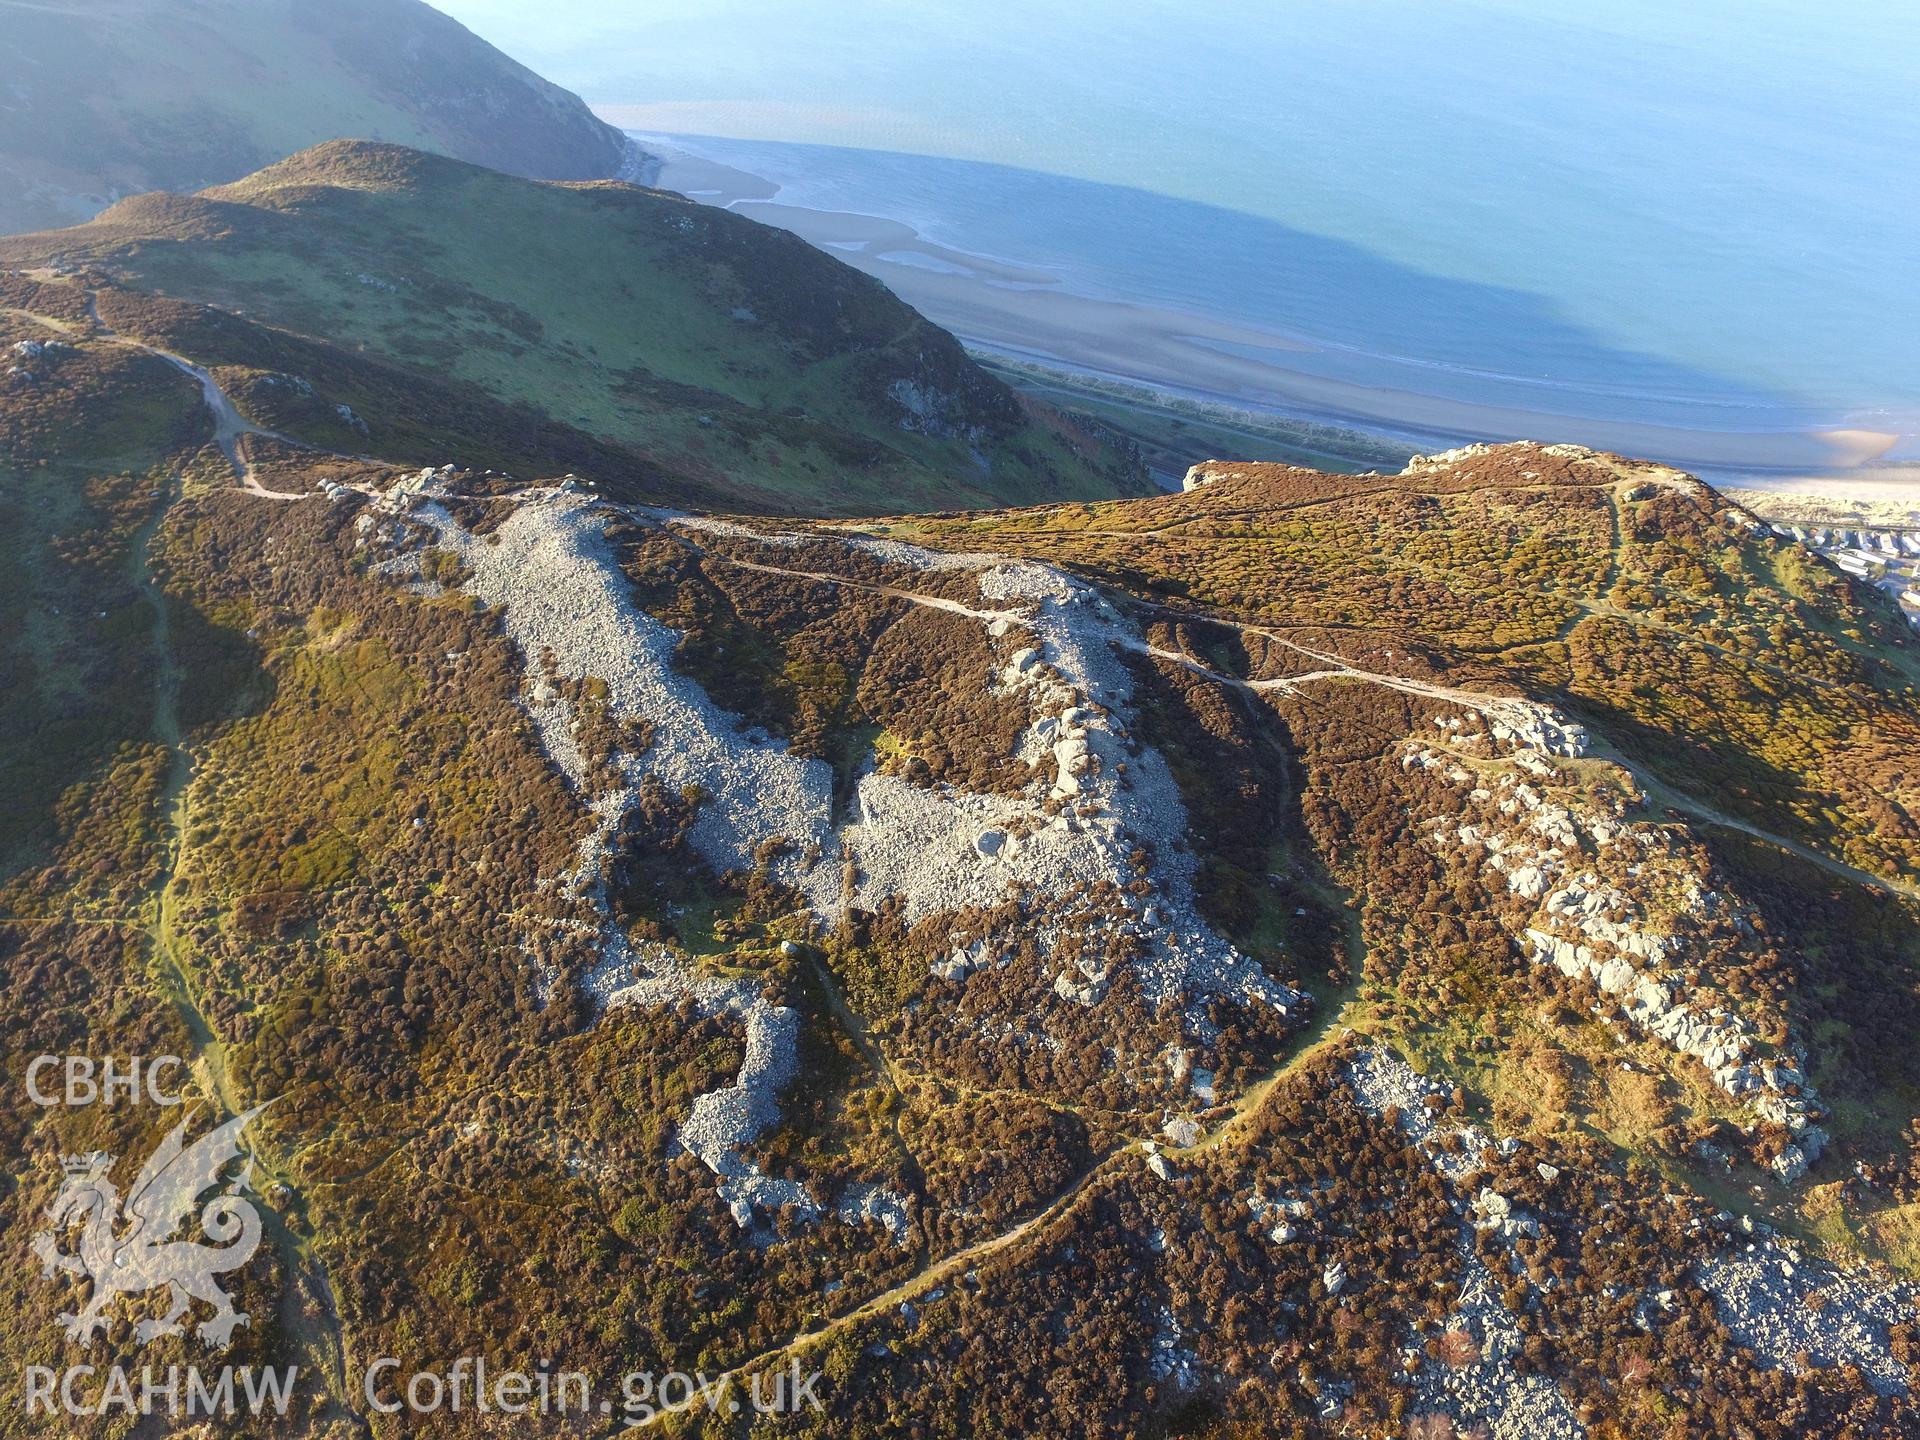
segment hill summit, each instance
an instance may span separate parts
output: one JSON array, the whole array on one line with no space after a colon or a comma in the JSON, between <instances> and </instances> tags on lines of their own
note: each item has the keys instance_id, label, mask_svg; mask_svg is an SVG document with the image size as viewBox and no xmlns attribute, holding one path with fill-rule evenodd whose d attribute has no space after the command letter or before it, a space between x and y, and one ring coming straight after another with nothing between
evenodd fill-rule
<instances>
[{"instance_id":1,"label":"hill summit","mask_svg":"<svg viewBox=\"0 0 1920 1440\"><path fill-rule=\"evenodd\" d=\"M8 261L104 273L125 290L192 303L227 317L224 354L174 329L142 335L198 359L248 367L232 386L268 423L330 448L425 460L453 456L525 468L449 422L454 411L482 410L471 425L497 428L501 405L516 407L517 429L560 427L597 455L593 465L546 450L542 463L639 477L648 496L734 509L862 512L1113 497L1144 485L1130 454L1016 394L972 362L957 342L874 281L787 233L670 194L616 182L540 183L400 146L339 140L306 150L240 181L189 195L145 195L122 201L83 227L0 241ZM420 408L423 384L440 394L433 445L411 452L391 445L396 406ZM237 345L233 316L277 335Z\"/></svg>"}]
</instances>

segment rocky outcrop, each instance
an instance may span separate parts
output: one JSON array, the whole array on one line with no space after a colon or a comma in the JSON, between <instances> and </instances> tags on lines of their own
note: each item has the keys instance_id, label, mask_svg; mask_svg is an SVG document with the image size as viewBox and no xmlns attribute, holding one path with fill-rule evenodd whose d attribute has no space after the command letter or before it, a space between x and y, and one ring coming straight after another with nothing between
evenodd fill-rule
<instances>
[{"instance_id":1,"label":"rocky outcrop","mask_svg":"<svg viewBox=\"0 0 1920 1440\"><path fill-rule=\"evenodd\" d=\"M1218 461L1208 461L1191 466L1183 477L1182 492L1191 492L1209 484L1221 481L1257 478L1260 468L1239 465Z\"/></svg>"},{"instance_id":2,"label":"rocky outcrop","mask_svg":"<svg viewBox=\"0 0 1920 1440\"><path fill-rule=\"evenodd\" d=\"M1001 693L1024 701L1032 718L1015 751L1035 777L1020 794L991 796L942 785L922 786L873 770L857 786L857 820L839 838L861 873L854 902L868 909L897 896L910 922L971 906L990 908L1015 892L1028 896L1038 940L1049 950L1070 926L1060 901L1094 892L1104 896L1097 914L1070 922L1076 936L1125 942L1141 989L1150 1002L1199 1002L1212 995L1290 1009L1302 1001L1212 930L1196 910L1185 806L1164 757L1132 740L1128 720L1133 682L1115 652L1138 638L1133 628L1098 591L1049 567L990 556L954 556L887 542L859 542L861 550L899 565L975 575L979 604L972 612L1005 653L993 682ZM1055 993L1077 1004L1098 1004L1112 977L1099 959L1065 964L1053 979ZM951 956L937 966L944 978L961 978L974 967ZM1143 871L1135 857L1152 857Z\"/></svg>"},{"instance_id":3,"label":"rocky outcrop","mask_svg":"<svg viewBox=\"0 0 1920 1440\"><path fill-rule=\"evenodd\" d=\"M1547 713L1537 724L1485 721L1479 715L1438 715L1431 722L1437 740L1411 739L1402 752L1404 768L1433 771L1467 792L1467 819L1437 819L1426 826L1431 843L1444 850L1481 850L1483 869L1532 912L1514 931L1517 948L1530 959L1619 1001L1627 1021L1677 1053L1698 1060L1721 1090L1744 1104L1755 1122L1781 1126L1791 1138L1770 1160L1781 1181L1796 1181L1826 1145L1826 1133L1815 1123L1823 1113L1798 1053L1761 1044L1753 1018L1741 1015L1713 987L1713 946L1744 943L1753 933L1753 916L1708 883L1695 853L1678 842L1676 827L1626 822L1619 808L1600 808L1582 796L1578 777L1563 778L1551 759L1584 751L1584 734Z\"/></svg>"},{"instance_id":4,"label":"rocky outcrop","mask_svg":"<svg viewBox=\"0 0 1920 1440\"><path fill-rule=\"evenodd\" d=\"M1478 442L1429 455L1415 455L1406 463L1401 475L1414 478L1448 474L1476 461L1523 460L1529 453L1563 462L1575 462L1588 474L1599 472L1634 488L1624 492L1622 499L1644 499L1658 488L1672 488L1695 494L1704 488L1696 478L1673 468L1568 443L1543 444L1525 441L1497 444ZM1522 479L1538 478L1536 473L1522 468L1519 472Z\"/></svg>"},{"instance_id":5,"label":"rocky outcrop","mask_svg":"<svg viewBox=\"0 0 1920 1440\"><path fill-rule=\"evenodd\" d=\"M1583 1432L1564 1395L1538 1375L1522 1376L1513 1368L1522 1337L1501 1293L1501 1280L1476 1253L1468 1231L1494 1233L1508 1241L1539 1238L1543 1226L1482 1178L1489 1158L1517 1154L1517 1141L1491 1138L1475 1127L1450 1127L1438 1118L1448 1091L1380 1045L1360 1050L1345 1066L1345 1078L1361 1108L1379 1118L1393 1117L1400 1131L1454 1187L1452 1204L1462 1219L1462 1279L1447 1331L1462 1338L1466 1364L1437 1367L1420 1364L1412 1369L1413 1410L1444 1413L1461 1426L1483 1419L1497 1436L1574 1436ZM1735 1338L1769 1366L1792 1369L1857 1365L1881 1393L1905 1392L1910 1386L1909 1368L1894 1356L1892 1327L1915 1321L1916 1287L1889 1283L1864 1270L1847 1271L1809 1257L1792 1243L1762 1234L1763 1228L1721 1212L1722 1249L1695 1267L1694 1276ZM1679 1304L1672 1290L1647 1294L1640 1323L1650 1327ZM1549 1185L1561 1178L1562 1168L1541 1161L1534 1169ZM1263 1223L1276 1208L1263 1202L1255 1214Z\"/></svg>"},{"instance_id":6,"label":"rocky outcrop","mask_svg":"<svg viewBox=\"0 0 1920 1440\"><path fill-rule=\"evenodd\" d=\"M843 1189L835 1208L836 1217L848 1224L879 1224L895 1245L906 1245L910 1238L909 1201L891 1191L861 1182L856 1182Z\"/></svg>"},{"instance_id":7,"label":"rocky outcrop","mask_svg":"<svg viewBox=\"0 0 1920 1440\"><path fill-rule=\"evenodd\" d=\"M973 417L971 408L963 398L911 379L902 378L892 381L887 388L887 395L900 410L899 426L904 431L942 439L958 438L970 443L980 440L987 432Z\"/></svg>"}]
</instances>

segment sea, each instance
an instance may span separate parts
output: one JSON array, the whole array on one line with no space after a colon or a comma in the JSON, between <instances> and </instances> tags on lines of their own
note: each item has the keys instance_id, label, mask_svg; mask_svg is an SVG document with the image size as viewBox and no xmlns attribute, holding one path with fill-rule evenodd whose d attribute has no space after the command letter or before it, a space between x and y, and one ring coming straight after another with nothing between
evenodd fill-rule
<instances>
[{"instance_id":1,"label":"sea","mask_svg":"<svg viewBox=\"0 0 1920 1440\"><path fill-rule=\"evenodd\" d=\"M990 0L843 0L833 7L734 0L674 13L608 4L603 23L573 10L561 31L504 40L627 127L775 182L779 204L897 218L941 246L1045 272L1070 290L1270 332L1286 366L1333 380L1473 403L1690 431L1869 431L1865 454L1920 460L1920 5L1790 0L1291 0L1194 6L1123 0L1099 7Z\"/></svg>"}]
</instances>

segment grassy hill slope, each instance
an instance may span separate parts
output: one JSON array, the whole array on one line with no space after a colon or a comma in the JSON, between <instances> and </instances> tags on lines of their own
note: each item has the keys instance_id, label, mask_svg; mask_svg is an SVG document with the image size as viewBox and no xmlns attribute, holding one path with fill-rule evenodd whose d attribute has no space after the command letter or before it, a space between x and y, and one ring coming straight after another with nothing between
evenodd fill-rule
<instances>
[{"instance_id":1,"label":"grassy hill slope","mask_svg":"<svg viewBox=\"0 0 1920 1440\"><path fill-rule=\"evenodd\" d=\"M244 489L196 386L135 336L199 358L257 420L319 435L340 396L366 407L364 448L521 453L528 478L576 445L638 467L640 455L486 399L480 388L232 314L102 284L0 276L0 977L0 1068L46 1053L188 1056L192 1099L230 1114L275 1099L251 1137L268 1243L226 1283L252 1319L221 1363L297 1363L311 1435L402 1433L368 1411L357 1356L532 1355L573 1371L821 1367L830 1409L802 1434L1055 1434L1066 1404L1087 1434L1546 1435L1515 1404L1585 1415L1587 1434L1914 1434L1911 1324L1859 1323L1866 1281L1810 1254L1920 1268L1913 1117L1920 1100L1914 644L1883 603L1684 476L1556 446L1467 451L1386 478L1240 466L1184 496L875 522L711 524L477 472L436 478L251 435ZM603 1013L589 983L676 977L790 1014L794 1076L743 1157L796 1203L733 1205L680 1137L699 1103L746 1073L750 1034L733 1012L639 992ZM1760 1085L1737 1096L1644 1028L1619 997L1531 958L1528 930L1575 927L1689 1004L1749 1023ZM68 1154L148 1155L159 1122L145 1106L38 1107L0 1100L0 1230L43 1227ZM1313 1005L1150 1004L1143 980L1204 924ZM71 1363L55 1317L85 1302L82 1278L1 1273L0 1365ZM122 1310L89 1359L161 1367L206 1355L191 1335L135 1348ZM1486 726L1551 707L1588 726L1588 746L1528 744ZM1797 1182L1770 1170L1816 1093L1831 1143ZM982 889L877 889L926 853ZM1031 867L1022 855L1110 854L1120 881ZM1042 558L1061 572L922 553L878 539ZM739 864L712 859L706 814L740 821ZM695 785L653 768L699 752L729 756ZM1796 1317L1797 1364L1747 1318ZM1084 743L1029 752L1017 737L1072 728ZM685 478L665 468L601 488L635 493ZM1809 1243L1789 1253L1741 1223L1764 1220ZM61 1434L119 1435L113 1415L76 1418ZM718 1414L708 1433L746 1440L754 1417ZM1181 1386L1163 1358L1238 1385ZM568 653L574 631L619 642Z\"/></svg>"},{"instance_id":2,"label":"grassy hill slope","mask_svg":"<svg viewBox=\"0 0 1920 1440\"><path fill-rule=\"evenodd\" d=\"M0 108L0 232L75 223L124 195L160 189L189 190L233 179L322 140L357 134L417 146L516 173L559 179L582 179L619 174L631 147L572 94L553 86L419 0L332 0L321 6L288 0L77 0L73 4L0 6L0 54L6 55L7 104Z\"/></svg>"},{"instance_id":3,"label":"grassy hill slope","mask_svg":"<svg viewBox=\"0 0 1920 1440\"><path fill-rule=\"evenodd\" d=\"M84 227L0 242L8 260L105 270L122 286L206 303L536 410L591 437L645 453L716 490L732 489L743 508L875 511L1117 495L1141 484L1130 460L1013 393L969 361L955 341L876 283L785 233L663 193L617 184L543 185L395 146L339 141L307 151L243 181L193 196L147 195L123 202Z\"/></svg>"}]
</instances>

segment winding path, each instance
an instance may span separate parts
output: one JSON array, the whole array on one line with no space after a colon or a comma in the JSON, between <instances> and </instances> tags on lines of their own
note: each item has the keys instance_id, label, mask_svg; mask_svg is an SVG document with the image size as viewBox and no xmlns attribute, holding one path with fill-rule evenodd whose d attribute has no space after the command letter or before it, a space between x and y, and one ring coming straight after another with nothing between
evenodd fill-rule
<instances>
[{"instance_id":1,"label":"winding path","mask_svg":"<svg viewBox=\"0 0 1920 1440\"><path fill-rule=\"evenodd\" d=\"M1224 628L1272 642L1320 663L1325 668L1291 676L1249 680L1221 672L1186 654L1139 639L1122 642L1131 650L1180 666L1215 683L1253 693L1296 694L1302 684L1336 678L1374 684L1444 703L1470 707L1519 729L1533 716L1535 705L1521 697L1498 696L1362 669L1338 655L1313 648L1269 628L1129 597L1132 604L1175 620ZM1595 737L1595 754L1627 769L1655 800L1706 825L1738 831L1794 855L1842 879L1870 888L1891 890L1920 901L1920 884L1868 871L1716 809L1671 788L1627 762ZM694 545L701 556L744 569L853 588L985 621L999 619L1023 624L1027 617L1018 612L976 610L955 601L823 572L797 570L748 561Z\"/></svg>"},{"instance_id":2,"label":"winding path","mask_svg":"<svg viewBox=\"0 0 1920 1440\"><path fill-rule=\"evenodd\" d=\"M1025 612L977 609L944 597L932 596L878 582L860 581L826 572L803 571L743 560L699 546L691 546L701 555L745 570L804 580L816 581L877 594L984 622L1003 621L1012 624L1024 624L1029 617Z\"/></svg>"},{"instance_id":3,"label":"winding path","mask_svg":"<svg viewBox=\"0 0 1920 1440\"><path fill-rule=\"evenodd\" d=\"M1299 685L1322 679L1346 679L1381 685L1442 702L1472 707L1511 724L1522 725L1532 718L1536 706L1522 698L1497 696L1361 669L1338 655L1317 650L1263 627L1180 610L1129 597L1129 603L1179 619L1222 627L1263 638L1321 663L1326 668L1292 676L1248 680L1218 671L1183 653L1138 640L1123 641L1128 649L1179 665L1217 683L1251 692L1294 693ZM945 597L931 596L883 583L858 580L828 572L795 569L746 560L691 543L683 533L677 537L703 557L745 570L854 589L986 622L1027 623L1027 612L977 609Z\"/></svg>"},{"instance_id":4,"label":"winding path","mask_svg":"<svg viewBox=\"0 0 1920 1440\"><path fill-rule=\"evenodd\" d=\"M175 479L165 500L134 534L130 543L129 576L152 611L155 661L153 733L169 754L158 802L167 831L162 869L150 892L150 918L144 922L154 983L174 1008L190 1043L194 1072L218 1111L232 1117L248 1107L231 1085L225 1045L200 996L191 964L178 943L178 886L187 851L194 760L178 717L178 701L184 673L174 655L168 601L154 569L152 547L179 488ZM291 1307L287 1333L316 1370L350 1431L371 1434L347 1381L347 1345L328 1270L313 1241L289 1228L281 1209L268 1205L264 1219L272 1242L288 1260L291 1278L306 1304ZM25 310L7 310L67 338L94 340L155 355L196 381L215 424L215 439L246 492L273 501L299 500L307 495L270 490L259 483L242 443L250 436L266 436L303 450L312 448L249 422L208 372L172 352L120 336L105 324L89 294L88 309L96 331ZM257 1136L249 1149L249 1164L263 1180L261 1192L277 1184L294 1191L286 1166L291 1156L277 1155Z\"/></svg>"},{"instance_id":5,"label":"winding path","mask_svg":"<svg viewBox=\"0 0 1920 1440\"><path fill-rule=\"evenodd\" d=\"M300 449L313 449L303 442L257 425L246 418L209 372L173 352L118 336L109 330L106 335L110 342L137 349L160 358L194 380L200 386L204 402L215 422L214 440L225 456L242 488L251 494L269 500L288 501L308 498L312 492L286 492L265 487L259 480L244 443L249 437L263 437Z\"/></svg>"},{"instance_id":6,"label":"winding path","mask_svg":"<svg viewBox=\"0 0 1920 1440\"><path fill-rule=\"evenodd\" d=\"M68 321L26 310L10 308L3 313L14 314L70 339L90 339L155 356L194 381L201 389L202 399L215 423L214 441L223 454L241 488L258 497L282 502L309 498L313 492L290 492L270 489L260 482L244 442L253 437L269 439L296 449L333 454L282 433L258 425L247 418L208 371L175 352L122 335L100 317L95 296L87 294L88 313L95 329L87 333Z\"/></svg>"},{"instance_id":7,"label":"winding path","mask_svg":"<svg viewBox=\"0 0 1920 1440\"><path fill-rule=\"evenodd\" d=\"M682 1416L707 1404L746 1377L814 1347L851 1328L916 1298L981 1262L1012 1249L1070 1211L1096 1180L1143 1151L1137 1138L1104 1153L1024 1219L1007 1228L931 1260L919 1270L813 1329L803 1330L702 1382L686 1406L660 1411L639 1423L616 1425L607 1435L648 1428L662 1419ZM1350 986L1317 1011L1315 1019L1298 1035L1294 1050L1271 1073L1249 1085L1233 1102L1230 1113L1208 1134L1186 1149L1163 1145L1163 1152L1178 1158L1238 1144L1274 1090L1290 1076L1348 1033L1357 987Z\"/></svg>"},{"instance_id":8,"label":"winding path","mask_svg":"<svg viewBox=\"0 0 1920 1440\"><path fill-rule=\"evenodd\" d=\"M721 1372L713 1384L726 1387L920 1296L978 1263L1012 1250L1068 1213L1097 1181L1140 1152L1137 1138L1105 1151L1023 1220L927 1262L920 1269L810 1330L803 1330ZM1363 669L1334 653L1318 650L1268 628L1135 600L1139 607L1182 622L1215 626L1262 638L1316 662L1321 668L1290 676L1250 680L1223 673L1182 652L1132 637L1122 642L1126 648L1187 669L1215 683L1254 693L1296 694L1306 684L1326 680L1358 680L1525 724L1537 707L1520 697L1496 696ZM316 448L254 423L242 413L208 370L170 351L120 336L100 321L98 339L154 355L195 381L214 423L214 438L243 490L262 499L291 502L313 493L272 490L261 483L247 449L254 436L311 452ZM1329 1003L1316 1017L1286 1061L1235 1099L1230 1116L1192 1149L1237 1145L1276 1087L1331 1041L1332 1028L1350 1009ZM983 622L1026 623L1025 612L974 608L953 599L825 572L793 569L742 559L695 545L700 555L743 570L857 590ZM228 1094L217 1040L194 1003L190 983L169 949L171 914L168 899L175 852L162 888L154 932L157 959L178 987L183 1014L207 1060L216 1093L230 1113L238 1107ZM1866 872L1666 791L1660 797L1706 822L1743 831L1852 881L1920 895L1917 887ZM164 669L155 724L176 757L169 787L176 799L175 832L184 831L186 760L171 714L173 673ZM890 1061L872 1041L821 966L820 977L839 1021L893 1088L900 1089ZM327 1360L336 1385L344 1389L344 1359L336 1331L309 1335L309 1341ZM164 605L158 603L158 644L168 654ZM312 1265L323 1288L327 1276L310 1250L295 1254ZM31 318L64 335L74 327L36 315Z\"/></svg>"}]
</instances>

